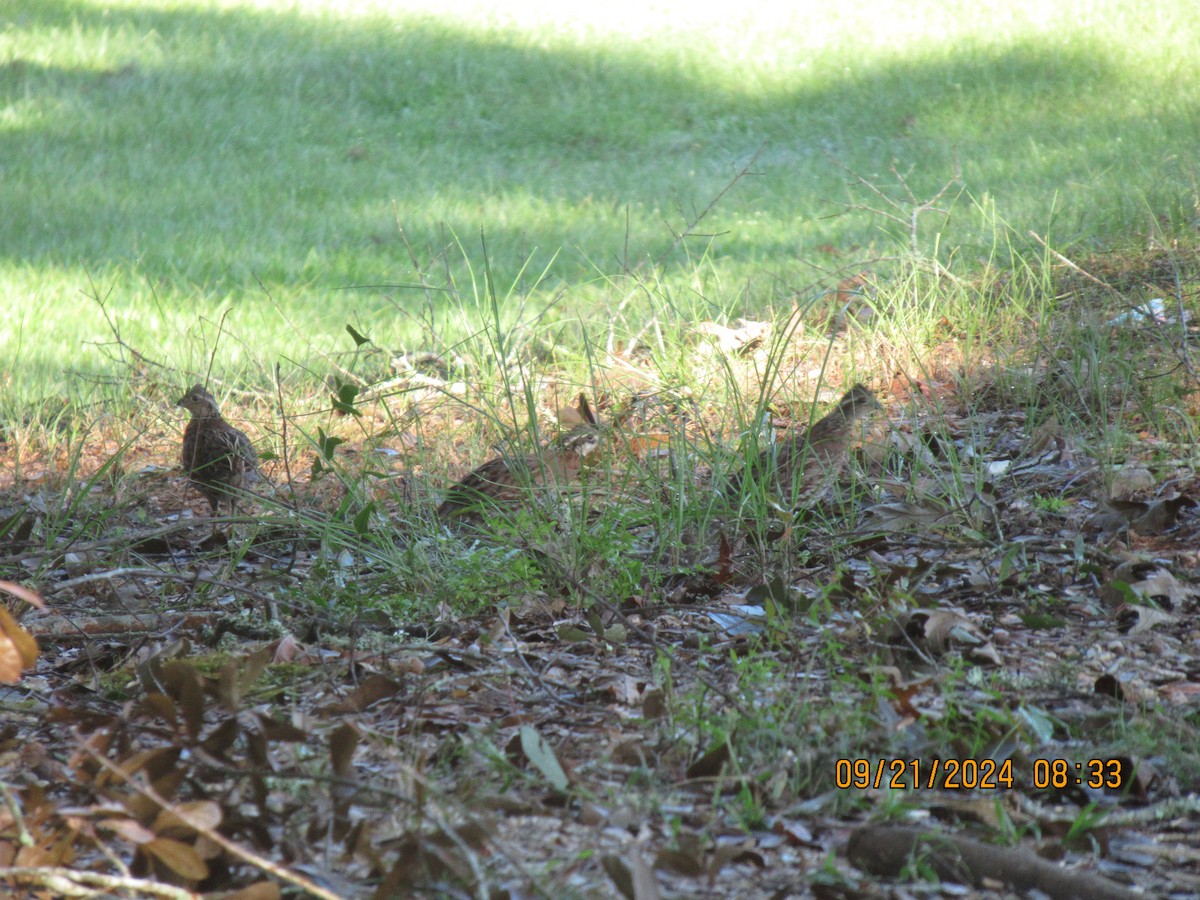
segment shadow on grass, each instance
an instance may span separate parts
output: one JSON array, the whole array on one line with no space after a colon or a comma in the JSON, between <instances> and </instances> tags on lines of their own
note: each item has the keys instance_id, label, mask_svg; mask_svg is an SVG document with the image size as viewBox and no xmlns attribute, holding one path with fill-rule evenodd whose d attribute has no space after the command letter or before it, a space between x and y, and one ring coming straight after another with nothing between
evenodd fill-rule
<instances>
[{"instance_id":1,"label":"shadow on grass","mask_svg":"<svg viewBox=\"0 0 1200 900\"><path fill-rule=\"evenodd\" d=\"M1015 46L987 54L949 51L941 59L859 66L833 77L800 68L792 89L760 95L644 55L594 48L556 51L477 37L427 18L407 21L317 19L287 13L116 8L58 0L19 0L5 17L16 32L54 29L87 60L76 67L48 66L14 52L0 67L0 90L9 123L0 136L4 173L0 252L19 264L136 272L148 282L190 286L201 299L272 286L312 285L320 289L412 279L405 235L423 266L436 271L455 234L474 248L483 229L499 285L511 284L537 247L543 263L562 248L550 274L571 285L663 253L683 226L764 148L753 170L673 258L683 266L719 231L714 255L736 266L787 274L824 247L851 248L877 239L881 220L862 210L827 220L844 202L876 200L847 188L848 169L887 181L886 167L895 160L918 192L937 188L960 162L972 194L1004 192L1005 209L1049 215L1058 186L1081 185L1079 219L1128 218L1123 205L1084 206L1095 173L1131 165L1126 183L1135 197L1183 195L1170 180L1152 176L1145 161L1126 161L1114 136L1142 124L1119 104L1122 77L1096 48L1073 44ZM1158 120L1166 154L1189 145L1190 122ZM958 242L976 240L964 220ZM109 49L97 66L101 35Z\"/></svg>"}]
</instances>

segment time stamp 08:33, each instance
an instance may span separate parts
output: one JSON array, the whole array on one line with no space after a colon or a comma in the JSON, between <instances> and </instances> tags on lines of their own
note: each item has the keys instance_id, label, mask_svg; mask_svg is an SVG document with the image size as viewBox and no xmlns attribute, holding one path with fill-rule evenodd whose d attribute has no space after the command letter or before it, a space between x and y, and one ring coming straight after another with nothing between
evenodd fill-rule
<instances>
[{"instance_id":1,"label":"time stamp 08:33","mask_svg":"<svg viewBox=\"0 0 1200 900\"><path fill-rule=\"evenodd\" d=\"M1016 786L1011 760L937 759L925 760L881 757L876 759L860 758L838 758L835 763L835 784L840 789L886 788L899 790L917 788L951 790L989 790L1010 789ZM1117 758L1096 758L1079 761L1052 758L1033 760L1031 787L1035 789L1064 789L1075 786L1101 790L1121 791L1128 782L1131 773L1129 761Z\"/></svg>"}]
</instances>

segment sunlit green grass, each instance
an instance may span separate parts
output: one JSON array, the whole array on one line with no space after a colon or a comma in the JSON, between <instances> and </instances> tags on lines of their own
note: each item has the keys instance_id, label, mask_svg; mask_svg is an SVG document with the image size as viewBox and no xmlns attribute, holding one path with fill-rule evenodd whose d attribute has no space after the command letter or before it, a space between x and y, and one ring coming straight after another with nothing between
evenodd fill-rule
<instances>
[{"instance_id":1,"label":"sunlit green grass","mask_svg":"<svg viewBox=\"0 0 1200 900\"><path fill-rule=\"evenodd\" d=\"M902 200L893 164L919 199L930 196L959 170L964 191L921 218L919 249L981 266L993 252L996 210L1022 242L1033 229L1062 248L1136 245L1153 231L1195 228L1199 115L1190 86L1200 82L1200 20L1189 2L1094 2L1047 10L1042 3L952 4L922 13L907 4L862 2L844 11L677 3L609 6L518 3L502 14L481 5L377 2L344 15L341 3L13 1L0 14L0 350L8 409L48 395L84 396L89 378L122 370L96 343L115 337L94 297L100 297L125 342L169 366L203 374L217 344L216 369L227 377L263 381L277 360L290 372L344 343L347 321L387 346L444 346L480 329L469 308L438 303L452 284L464 295L483 293L485 266L510 308L554 306L548 321L604 322L620 304L636 331L637 288L613 279L631 268L662 262L654 282L681 319L779 309L910 243L904 227L869 210L885 205L856 175ZM675 240L726 187L730 187L689 237Z\"/></svg>"}]
</instances>

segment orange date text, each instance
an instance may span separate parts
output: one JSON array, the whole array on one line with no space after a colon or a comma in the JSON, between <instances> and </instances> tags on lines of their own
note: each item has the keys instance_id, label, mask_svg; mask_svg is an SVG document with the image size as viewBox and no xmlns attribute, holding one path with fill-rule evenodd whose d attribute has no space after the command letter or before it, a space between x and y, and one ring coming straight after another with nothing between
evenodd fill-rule
<instances>
[{"instance_id":1,"label":"orange date text","mask_svg":"<svg viewBox=\"0 0 1200 900\"><path fill-rule=\"evenodd\" d=\"M894 758L838 758L835 763L835 784L840 789L857 788L892 789L991 790L1013 788L1012 760L936 759L929 760Z\"/></svg>"}]
</instances>

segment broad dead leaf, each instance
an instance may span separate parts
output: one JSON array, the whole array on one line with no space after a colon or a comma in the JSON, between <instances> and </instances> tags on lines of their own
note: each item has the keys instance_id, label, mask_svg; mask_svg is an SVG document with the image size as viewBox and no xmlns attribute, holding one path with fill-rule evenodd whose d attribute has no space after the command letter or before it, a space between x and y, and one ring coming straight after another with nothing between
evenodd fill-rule
<instances>
[{"instance_id":1,"label":"broad dead leaf","mask_svg":"<svg viewBox=\"0 0 1200 900\"><path fill-rule=\"evenodd\" d=\"M971 661L1000 665L1001 661L998 653L973 620L964 614L948 609L916 610L909 616L904 627L905 634L917 648L936 658L953 651L959 651Z\"/></svg>"},{"instance_id":2,"label":"broad dead leaf","mask_svg":"<svg viewBox=\"0 0 1200 900\"><path fill-rule=\"evenodd\" d=\"M632 848L632 865L634 896L635 900L658 900L661 896L653 868L647 863L639 848Z\"/></svg>"},{"instance_id":3,"label":"broad dead leaf","mask_svg":"<svg viewBox=\"0 0 1200 900\"><path fill-rule=\"evenodd\" d=\"M223 815L220 805L212 801L192 801L175 804L172 808L162 810L156 818L152 828L159 836L170 837L192 837L196 832L212 831L220 825Z\"/></svg>"},{"instance_id":4,"label":"broad dead leaf","mask_svg":"<svg viewBox=\"0 0 1200 900\"><path fill-rule=\"evenodd\" d=\"M192 846L169 838L157 838L142 845L141 849L186 881L200 881L207 877L210 869Z\"/></svg>"},{"instance_id":5,"label":"broad dead leaf","mask_svg":"<svg viewBox=\"0 0 1200 900\"><path fill-rule=\"evenodd\" d=\"M949 520L949 513L942 509L913 502L899 501L876 504L867 509L861 530L866 531L898 532L916 526L931 527Z\"/></svg>"},{"instance_id":6,"label":"broad dead leaf","mask_svg":"<svg viewBox=\"0 0 1200 900\"><path fill-rule=\"evenodd\" d=\"M713 778L719 776L723 768L730 758L730 740L722 739L711 747L690 765L686 772L686 777L690 779Z\"/></svg>"},{"instance_id":7,"label":"broad dead leaf","mask_svg":"<svg viewBox=\"0 0 1200 900\"><path fill-rule=\"evenodd\" d=\"M1148 468L1138 465L1123 465L1112 471L1112 479L1109 489L1109 496L1111 500L1121 500L1143 491L1151 491L1155 485L1155 478L1153 474Z\"/></svg>"},{"instance_id":8,"label":"broad dead leaf","mask_svg":"<svg viewBox=\"0 0 1200 900\"><path fill-rule=\"evenodd\" d=\"M1173 624L1178 621L1176 617L1164 611L1141 605L1126 605L1119 610L1117 616L1120 630L1130 636L1145 632L1159 625Z\"/></svg>"},{"instance_id":9,"label":"broad dead leaf","mask_svg":"<svg viewBox=\"0 0 1200 900\"><path fill-rule=\"evenodd\" d=\"M1101 598L1111 606L1150 601L1168 610L1180 609L1186 601L1197 593L1196 589L1179 581L1170 571L1149 561L1135 559L1124 562L1114 570L1111 577L1101 589Z\"/></svg>"},{"instance_id":10,"label":"broad dead leaf","mask_svg":"<svg viewBox=\"0 0 1200 900\"><path fill-rule=\"evenodd\" d=\"M341 778L347 777L352 763L354 752L359 742L359 734L356 728L349 724L342 724L330 735L330 752L331 768L335 775Z\"/></svg>"},{"instance_id":11,"label":"broad dead leaf","mask_svg":"<svg viewBox=\"0 0 1200 900\"><path fill-rule=\"evenodd\" d=\"M569 785L569 779L553 750L541 735L532 727L527 725L520 728L520 745L527 760L537 769L557 792L565 792Z\"/></svg>"},{"instance_id":12,"label":"broad dead leaf","mask_svg":"<svg viewBox=\"0 0 1200 900\"><path fill-rule=\"evenodd\" d=\"M361 712L376 703L396 696L403 691L403 685L383 675L373 674L363 681L361 685L349 694L340 702L333 705L331 711L343 713Z\"/></svg>"},{"instance_id":13,"label":"broad dead leaf","mask_svg":"<svg viewBox=\"0 0 1200 900\"><path fill-rule=\"evenodd\" d=\"M1150 536L1162 534L1176 525L1181 511L1196 504L1190 497L1180 496L1147 502L1115 499L1102 502L1087 524L1094 529L1107 532L1118 531L1126 527L1138 534Z\"/></svg>"},{"instance_id":14,"label":"broad dead leaf","mask_svg":"<svg viewBox=\"0 0 1200 900\"><path fill-rule=\"evenodd\" d=\"M129 818L107 818L96 822L98 826L112 831L117 835L135 845L142 845L154 840L159 836L154 831Z\"/></svg>"},{"instance_id":15,"label":"broad dead leaf","mask_svg":"<svg viewBox=\"0 0 1200 900\"><path fill-rule=\"evenodd\" d=\"M46 606L40 595L31 590L13 582L0 580L0 590L4 591L14 596L32 606L39 609L45 610Z\"/></svg>"},{"instance_id":16,"label":"broad dead leaf","mask_svg":"<svg viewBox=\"0 0 1200 900\"><path fill-rule=\"evenodd\" d=\"M37 641L23 628L16 621L5 607L0 606L0 682L14 684L20 680L22 672L35 664L38 654ZM0 589L35 607L45 609L45 604L35 592L14 583L0 580Z\"/></svg>"},{"instance_id":17,"label":"broad dead leaf","mask_svg":"<svg viewBox=\"0 0 1200 900\"><path fill-rule=\"evenodd\" d=\"M635 900L634 878L632 870L624 860L613 854L607 854L601 857L601 865L621 895L628 900Z\"/></svg>"}]
</instances>

